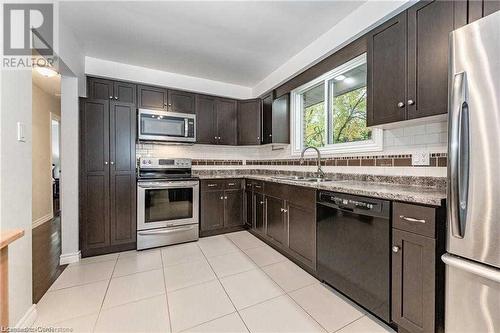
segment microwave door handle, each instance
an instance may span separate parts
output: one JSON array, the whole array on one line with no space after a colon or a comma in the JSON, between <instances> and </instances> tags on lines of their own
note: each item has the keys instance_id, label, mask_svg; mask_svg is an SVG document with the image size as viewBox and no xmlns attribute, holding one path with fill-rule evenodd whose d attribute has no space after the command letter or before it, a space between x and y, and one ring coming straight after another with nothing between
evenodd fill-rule
<instances>
[{"instance_id":1,"label":"microwave door handle","mask_svg":"<svg viewBox=\"0 0 500 333\"><path fill-rule=\"evenodd\" d=\"M184 118L184 136L187 137L188 137L188 128L189 130L188 123L188 118Z\"/></svg>"},{"instance_id":2,"label":"microwave door handle","mask_svg":"<svg viewBox=\"0 0 500 333\"><path fill-rule=\"evenodd\" d=\"M469 145L470 141L469 118L469 111L467 99L467 77L465 71L455 75L452 88L452 100L450 104L450 115L451 119L450 124L450 180L449 195L448 212L451 223L451 227L452 235L457 238L463 238L465 230L467 214L469 178Z\"/></svg>"}]
</instances>

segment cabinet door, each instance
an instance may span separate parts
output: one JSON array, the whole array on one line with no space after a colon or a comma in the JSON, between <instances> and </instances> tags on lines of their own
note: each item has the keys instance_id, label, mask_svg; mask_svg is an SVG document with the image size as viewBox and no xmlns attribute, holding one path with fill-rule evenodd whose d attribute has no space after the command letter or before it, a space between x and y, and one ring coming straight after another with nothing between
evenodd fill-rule
<instances>
[{"instance_id":1,"label":"cabinet door","mask_svg":"<svg viewBox=\"0 0 500 333\"><path fill-rule=\"evenodd\" d=\"M154 109L159 110L167 110L167 90L163 88L146 86L139 85L137 89L138 89L138 108Z\"/></svg>"},{"instance_id":2,"label":"cabinet door","mask_svg":"<svg viewBox=\"0 0 500 333\"><path fill-rule=\"evenodd\" d=\"M87 90L88 88L87 94L88 98L92 100L110 100L114 98L113 81L109 80L94 78L87 78Z\"/></svg>"},{"instance_id":3,"label":"cabinet door","mask_svg":"<svg viewBox=\"0 0 500 333\"><path fill-rule=\"evenodd\" d=\"M208 144L217 144L216 123L216 113L215 98L213 97L198 95L196 98L196 122L197 126L196 141L197 143Z\"/></svg>"},{"instance_id":4,"label":"cabinet door","mask_svg":"<svg viewBox=\"0 0 500 333\"><path fill-rule=\"evenodd\" d=\"M263 194L257 193L253 193L253 199L255 206L254 226L254 230L261 234L264 234L265 230L264 208L264 198Z\"/></svg>"},{"instance_id":5,"label":"cabinet door","mask_svg":"<svg viewBox=\"0 0 500 333\"><path fill-rule=\"evenodd\" d=\"M238 117L237 121L238 129L238 145L259 145L261 140L261 100L250 100L248 101L238 101Z\"/></svg>"},{"instance_id":6,"label":"cabinet door","mask_svg":"<svg viewBox=\"0 0 500 333\"><path fill-rule=\"evenodd\" d=\"M168 105L169 111L183 113L195 113L195 94L187 92L172 90L168 90Z\"/></svg>"},{"instance_id":7,"label":"cabinet door","mask_svg":"<svg viewBox=\"0 0 500 333\"><path fill-rule=\"evenodd\" d=\"M273 122L272 115L273 95L269 94L262 99L262 119L263 117L262 124L262 143L265 144L272 143L272 120Z\"/></svg>"},{"instance_id":8,"label":"cabinet door","mask_svg":"<svg viewBox=\"0 0 500 333\"><path fill-rule=\"evenodd\" d=\"M245 224L251 228L254 226L254 220L253 222L254 212L254 199L253 192L251 191L245 191L245 215L244 213L245 219Z\"/></svg>"},{"instance_id":9,"label":"cabinet door","mask_svg":"<svg viewBox=\"0 0 500 333\"><path fill-rule=\"evenodd\" d=\"M411 7L408 11L408 91L406 104L408 119L412 119L447 113L448 95L448 57L449 49L448 45L449 33L454 30L454 1L439 1L425 1Z\"/></svg>"},{"instance_id":10,"label":"cabinet door","mask_svg":"<svg viewBox=\"0 0 500 333\"><path fill-rule=\"evenodd\" d=\"M218 229L223 228L224 224L224 191L202 191L201 196L200 209L202 213L201 216L201 230L206 231Z\"/></svg>"},{"instance_id":11,"label":"cabinet door","mask_svg":"<svg viewBox=\"0 0 500 333\"><path fill-rule=\"evenodd\" d=\"M111 245L115 245L135 242L136 236L136 158L135 152L136 120L135 104L116 102L111 102L110 107L110 204Z\"/></svg>"},{"instance_id":12,"label":"cabinet door","mask_svg":"<svg viewBox=\"0 0 500 333\"><path fill-rule=\"evenodd\" d=\"M216 99L216 118L217 130L218 144L227 145L237 145L237 104L235 100L221 99Z\"/></svg>"},{"instance_id":13,"label":"cabinet door","mask_svg":"<svg viewBox=\"0 0 500 333\"><path fill-rule=\"evenodd\" d=\"M297 258L313 268L315 268L316 254L316 217L315 210L305 209L290 203L288 205L287 211L289 234L289 248L301 257ZM311 207L315 206L314 202Z\"/></svg>"},{"instance_id":14,"label":"cabinet door","mask_svg":"<svg viewBox=\"0 0 500 333\"><path fill-rule=\"evenodd\" d=\"M289 119L290 111L290 107L289 94L287 94L273 100L272 107L272 143L290 143L289 126L290 121Z\"/></svg>"},{"instance_id":15,"label":"cabinet door","mask_svg":"<svg viewBox=\"0 0 500 333\"><path fill-rule=\"evenodd\" d=\"M243 206L243 194L242 190L225 190L224 193L225 204L224 211L224 226L227 227L236 226L240 226L244 224L242 216Z\"/></svg>"},{"instance_id":16,"label":"cabinet door","mask_svg":"<svg viewBox=\"0 0 500 333\"><path fill-rule=\"evenodd\" d=\"M483 17L486 16L487 16L495 12L500 10L500 1L498 0L483 0Z\"/></svg>"},{"instance_id":17,"label":"cabinet door","mask_svg":"<svg viewBox=\"0 0 500 333\"><path fill-rule=\"evenodd\" d=\"M392 320L400 326L410 332L434 332L435 324L435 280L436 276L435 267L435 240L427 237L395 229L393 229L392 277Z\"/></svg>"},{"instance_id":18,"label":"cabinet door","mask_svg":"<svg viewBox=\"0 0 500 333\"><path fill-rule=\"evenodd\" d=\"M82 99L80 107L80 187L80 247L84 256L87 250L104 247L110 245L109 200L109 101L102 101Z\"/></svg>"},{"instance_id":19,"label":"cabinet door","mask_svg":"<svg viewBox=\"0 0 500 333\"><path fill-rule=\"evenodd\" d=\"M285 217L284 204L283 200L277 198L266 196L266 226L267 224L266 232L267 236L271 237L276 241L286 246L286 222Z\"/></svg>"},{"instance_id":20,"label":"cabinet door","mask_svg":"<svg viewBox=\"0 0 500 333\"><path fill-rule=\"evenodd\" d=\"M367 124L369 126L401 121L406 119L406 92L407 54L406 39L407 33L406 12L403 12L374 30L367 35L368 46L367 53L367 85L368 89L367 100Z\"/></svg>"},{"instance_id":21,"label":"cabinet door","mask_svg":"<svg viewBox=\"0 0 500 333\"><path fill-rule=\"evenodd\" d=\"M114 82L114 99L119 101L122 103L127 103L136 104L137 91L137 87L136 85L132 83L122 82Z\"/></svg>"}]
</instances>

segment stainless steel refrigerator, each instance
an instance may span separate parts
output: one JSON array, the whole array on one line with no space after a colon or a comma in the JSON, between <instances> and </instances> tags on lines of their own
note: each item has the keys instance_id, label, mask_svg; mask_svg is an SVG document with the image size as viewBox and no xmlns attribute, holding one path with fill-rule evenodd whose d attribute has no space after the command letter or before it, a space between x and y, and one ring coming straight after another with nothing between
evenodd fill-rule
<instances>
[{"instance_id":1,"label":"stainless steel refrigerator","mask_svg":"<svg viewBox=\"0 0 500 333\"><path fill-rule=\"evenodd\" d=\"M450 89L449 114L448 213L447 253L442 258L446 265L445 332L500 332L500 11L452 32L450 39L450 67L449 71Z\"/></svg>"}]
</instances>

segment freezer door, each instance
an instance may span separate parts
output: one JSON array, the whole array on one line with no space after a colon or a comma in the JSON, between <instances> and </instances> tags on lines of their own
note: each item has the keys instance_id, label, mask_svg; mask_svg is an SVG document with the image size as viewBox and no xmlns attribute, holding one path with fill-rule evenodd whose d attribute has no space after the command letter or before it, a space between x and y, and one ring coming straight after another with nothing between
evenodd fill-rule
<instances>
[{"instance_id":1,"label":"freezer door","mask_svg":"<svg viewBox=\"0 0 500 333\"><path fill-rule=\"evenodd\" d=\"M444 254L443 260L446 264L446 293L445 316L445 333L496 332L500 332L500 270L447 254Z\"/></svg>"},{"instance_id":2,"label":"freezer door","mask_svg":"<svg viewBox=\"0 0 500 333\"><path fill-rule=\"evenodd\" d=\"M451 253L500 268L500 50L500 11L453 32L450 38L450 91L449 110L448 217L449 228L447 250Z\"/></svg>"}]
</instances>

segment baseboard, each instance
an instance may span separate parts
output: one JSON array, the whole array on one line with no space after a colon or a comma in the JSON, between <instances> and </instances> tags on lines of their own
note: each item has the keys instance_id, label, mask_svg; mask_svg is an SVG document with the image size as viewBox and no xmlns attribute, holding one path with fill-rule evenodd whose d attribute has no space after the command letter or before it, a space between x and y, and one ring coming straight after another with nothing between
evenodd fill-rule
<instances>
[{"instance_id":1,"label":"baseboard","mask_svg":"<svg viewBox=\"0 0 500 333\"><path fill-rule=\"evenodd\" d=\"M49 213L37 219L32 222L32 229L33 229L53 219L53 213Z\"/></svg>"},{"instance_id":2,"label":"baseboard","mask_svg":"<svg viewBox=\"0 0 500 333\"><path fill-rule=\"evenodd\" d=\"M19 329L32 327L35 322L37 318L37 311L36 304L33 304L16 324L14 328Z\"/></svg>"},{"instance_id":3,"label":"baseboard","mask_svg":"<svg viewBox=\"0 0 500 333\"><path fill-rule=\"evenodd\" d=\"M72 253L61 254L60 257L60 265L64 265L78 262L79 261L80 261L81 256L81 252L79 251Z\"/></svg>"}]
</instances>

